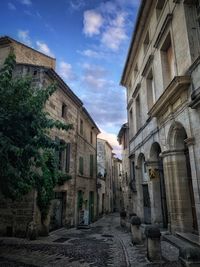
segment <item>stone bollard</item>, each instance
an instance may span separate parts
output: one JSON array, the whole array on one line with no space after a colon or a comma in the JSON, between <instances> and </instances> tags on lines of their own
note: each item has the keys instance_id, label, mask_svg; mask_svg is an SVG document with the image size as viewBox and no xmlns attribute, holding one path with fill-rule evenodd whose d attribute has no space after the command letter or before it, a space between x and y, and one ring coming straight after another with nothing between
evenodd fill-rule
<instances>
[{"instance_id":1,"label":"stone bollard","mask_svg":"<svg viewBox=\"0 0 200 267\"><path fill-rule=\"evenodd\" d=\"M158 227L152 226L150 226L145 229L145 235L147 239L147 258L151 261L157 261L157 262L161 260L161 244L160 237L161 235L160 230Z\"/></svg>"},{"instance_id":2,"label":"stone bollard","mask_svg":"<svg viewBox=\"0 0 200 267\"><path fill-rule=\"evenodd\" d=\"M120 223L121 227L126 227L126 211L121 211L120 214Z\"/></svg>"},{"instance_id":3,"label":"stone bollard","mask_svg":"<svg viewBox=\"0 0 200 267\"><path fill-rule=\"evenodd\" d=\"M132 216L130 223L131 221L131 227L132 239L132 243L135 244L141 244L142 242L142 233L140 229L141 221L139 217L137 216Z\"/></svg>"},{"instance_id":4,"label":"stone bollard","mask_svg":"<svg viewBox=\"0 0 200 267\"><path fill-rule=\"evenodd\" d=\"M179 257L180 263L181 261L182 266L187 267L200 267L200 249L195 247L189 246L180 249Z\"/></svg>"}]
</instances>

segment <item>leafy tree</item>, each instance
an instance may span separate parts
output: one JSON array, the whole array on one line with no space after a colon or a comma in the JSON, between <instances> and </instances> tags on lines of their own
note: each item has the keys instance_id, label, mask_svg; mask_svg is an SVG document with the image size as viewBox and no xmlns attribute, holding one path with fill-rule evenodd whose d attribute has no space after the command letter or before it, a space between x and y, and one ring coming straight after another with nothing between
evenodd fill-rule
<instances>
[{"instance_id":1,"label":"leafy tree","mask_svg":"<svg viewBox=\"0 0 200 267\"><path fill-rule=\"evenodd\" d=\"M55 127L66 131L73 128L71 124L64 124L59 121L52 120L49 115L44 109L45 104L49 97L55 92L56 88L55 84L51 85L46 88L37 88L32 86L31 81L31 77L14 77L13 73L16 63L14 54L10 54L6 60L0 71L0 188L4 196L13 200L19 199L24 195L34 188L38 191L38 205L41 211L42 219L45 219L53 194L53 188L58 184L70 178L68 175L61 173L58 169L58 160L56 151L64 148L59 145L49 137L50 130Z\"/></svg>"}]
</instances>

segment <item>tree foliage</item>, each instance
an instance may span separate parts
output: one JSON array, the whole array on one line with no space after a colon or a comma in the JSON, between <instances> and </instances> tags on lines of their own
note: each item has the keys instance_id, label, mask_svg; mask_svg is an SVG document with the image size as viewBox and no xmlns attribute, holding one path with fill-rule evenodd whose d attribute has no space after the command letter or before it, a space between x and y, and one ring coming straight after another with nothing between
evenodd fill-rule
<instances>
[{"instance_id":1,"label":"tree foliage","mask_svg":"<svg viewBox=\"0 0 200 267\"><path fill-rule=\"evenodd\" d=\"M72 125L68 124L64 124L59 121L52 120L48 113L44 111L45 104L49 97L55 92L56 88L55 84L49 86L45 88L37 88L32 86L31 77L17 77L13 76L16 63L14 54L10 54L6 60L0 71L0 188L5 197L15 200L20 198L34 188L38 190L38 204L44 220L47 213L53 193L53 189L57 183L62 183L70 177L62 173L58 169L58 159L55 152L62 148L57 143L49 137L50 130L55 127L59 129L66 130L72 129Z\"/></svg>"}]
</instances>

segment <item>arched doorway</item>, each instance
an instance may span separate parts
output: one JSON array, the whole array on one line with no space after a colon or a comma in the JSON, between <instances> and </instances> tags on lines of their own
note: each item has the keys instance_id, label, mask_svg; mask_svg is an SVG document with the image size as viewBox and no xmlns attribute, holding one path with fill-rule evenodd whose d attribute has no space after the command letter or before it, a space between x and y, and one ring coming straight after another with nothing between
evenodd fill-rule
<instances>
[{"instance_id":1,"label":"arched doorway","mask_svg":"<svg viewBox=\"0 0 200 267\"><path fill-rule=\"evenodd\" d=\"M140 196L140 201L142 206L143 212L142 216L143 218L144 223L149 224L151 223L151 205L149 191L148 180L148 176L146 166L145 158L144 154L140 154L138 160L138 166L139 178Z\"/></svg>"},{"instance_id":2,"label":"arched doorway","mask_svg":"<svg viewBox=\"0 0 200 267\"><path fill-rule=\"evenodd\" d=\"M150 161L149 163L150 167L149 171L153 172L155 177L153 177L152 181L152 185L154 204L154 219L156 223L160 223L165 228L169 227L168 226L168 215L167 206L166 195L165 184L163 168L163 161L161 156L161 150L160 145L156 142L152 144L150 151Z\"/></svg>"},{"instance_id":3,"label":"arched doorway","mask_svg":"<svg viewBox=\"0 0 200 267\"><path fill-rule=\"evenodd\" d=\"M187 232L198 232L197 218L196 213L194 194L192 180L189 151L187 145L187 139L188 137L185 129L180 123L176 122L171 128L169 133L168 140L169 145L171 153L171 166L173 170L172 173L171 181L175 180L173 184L174 188L174 192L171 197L172 199L172 212L171 221L172 227L176 230Z\"/></svg>"}]
</instances>

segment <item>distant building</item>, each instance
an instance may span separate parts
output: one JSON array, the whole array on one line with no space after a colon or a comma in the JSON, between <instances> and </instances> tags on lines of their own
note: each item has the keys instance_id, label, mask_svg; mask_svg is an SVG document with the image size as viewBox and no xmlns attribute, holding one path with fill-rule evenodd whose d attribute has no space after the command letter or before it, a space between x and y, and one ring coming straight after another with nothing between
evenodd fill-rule
<instances>
[{"instance_id":1,"label":"distant building","mask_svg":"<svg viewBox=\"0 0 200 267\"><path fill-rule=\"evenodd\" d=\"M112 212L113 208L113 191L112 184L113 186L112 179L112 151L113 149L109 143L105 140L98 138L97 141L97 171L98 177L97 181L98 195L98 214L109 213L107 212Z\"/></svg>"},{"instance_id":2,"label":"distant building","mask_svg":"<svg viewBox=\"0 0 200 267\"><path fill-rule=\"evenodd\" d=\"M37 193L33 191L25 197L22 201L13 203L0 196L0 234L8 234L25 236L29 223L34 222L37 226L39 233L43 233L64 226L70 227L83 223L90 223L95 219L97 198L96 187L97 172L96 165L96 141L97 135L100 131L87 111L83 106L82 102L65 83L55 71L55 59L45 55L35 50L8 37L0 37L0 67L11 50L16 54L17 65L15 71L15 75L31 75L33 84L41 87L46 86L56 81L57 85L57 89L49 99L46 104L46 109L52 118L60 121L64 123L69 123L73 124L73 130L67 132L56 129L52 129L50 136L58 142L66 145L66 150L59 152L59 168L70 175L71 179L67 181L62 185L55 187L55 195L52 201L48 217L45 222L41 224L40 212L36 204Z\"/></svg>"},{"instance_id":3,"label":"distant building","mask_svg":"<svg viewBox=\"0 0 200 267\"><path fill-rule=\"evenodd\" d=\"M122 161L118 158L114 157L114 154L112 159L113 177L113 211L118 211L118 212L124 209L125 209L123 194L122 187Z\"/></svg>"},{"instance_id":4,"label":"distant building","mask_svg":"<svg viewBox=\"0 0 200 267\"><path fill-rule=\"evenodd\" d=\"M169 0L147 1L143 0L141 3L136 24L121 80L121 84L127 88L127 104L129 135L129 155L131 170L131 179L133 183L134 212L140 217L143 223L150 224L156 224L166 228L173 233L177 232L192 233L199 235L200 223L200 166L199 162L200 140L200 78L200 23L200 1L177 1ZM186 233L185 238L190 237Z\"/></svg>"},{"instance_id":5,"label":"distant building","mask_svg":"<svg viewBox=\"0 0 200 267\"><path fill-rule=\"evenodd\" d=\"M123 124L118 134L118 140L119 144L122 146L122 170L121 177L122 185L121 183L123 197L124 207L124 208L129 214L133 212L134 208L133 207L134 203L136 203L134 199L134 193L136 189L133 177L130 174L130 169L129 150L129 134L128 123L124 123L126 124Z\"/></svg>"}]
</instances>

